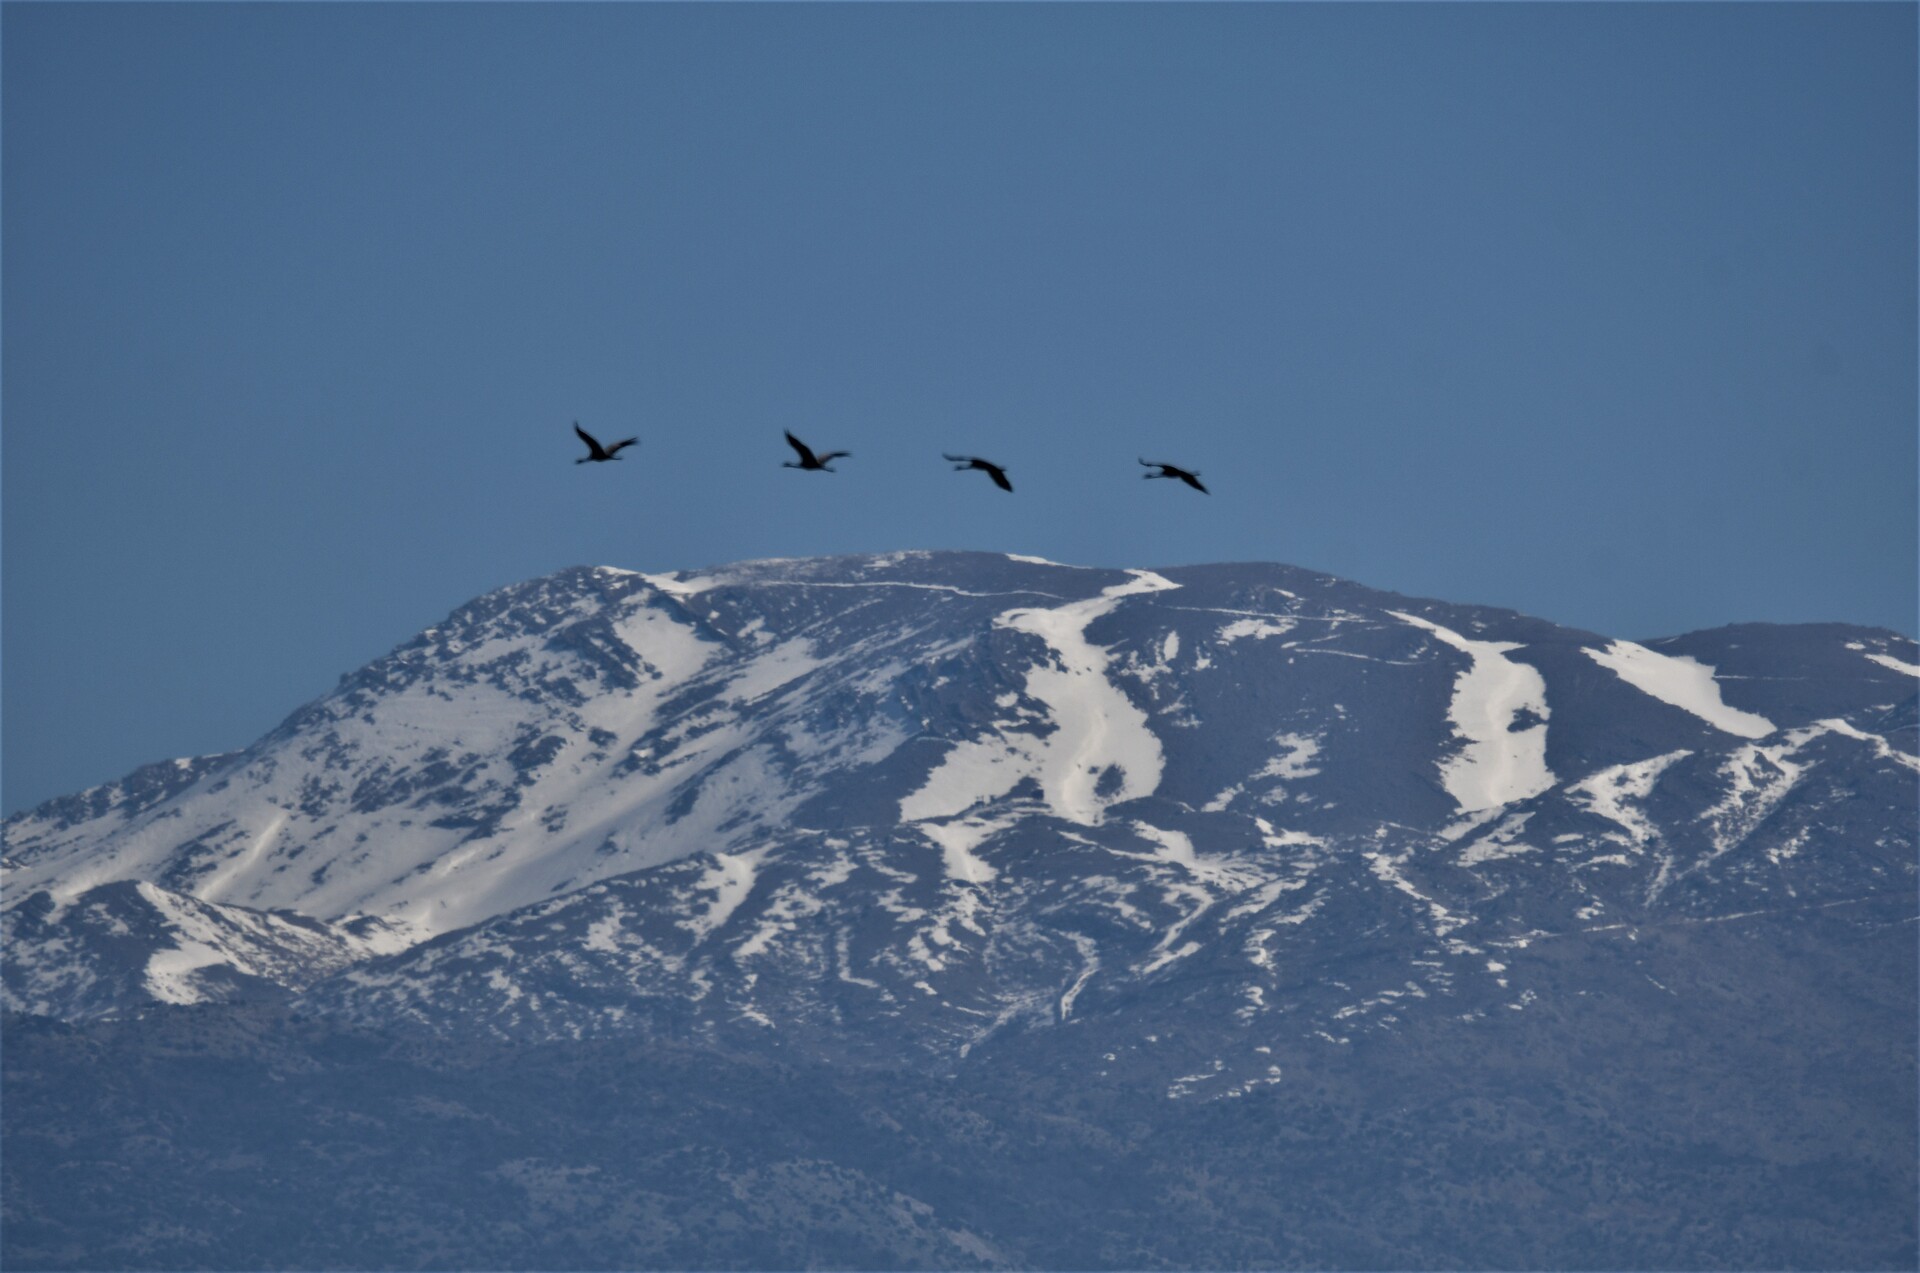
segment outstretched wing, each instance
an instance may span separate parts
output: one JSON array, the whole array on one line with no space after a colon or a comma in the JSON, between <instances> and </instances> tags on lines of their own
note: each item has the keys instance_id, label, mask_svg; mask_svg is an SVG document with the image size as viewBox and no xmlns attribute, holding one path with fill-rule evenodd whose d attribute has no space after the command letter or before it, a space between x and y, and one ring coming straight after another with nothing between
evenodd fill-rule
<instances>
[{"instance_id":1,"label":"outstretched wing","mask_svg":"<svg viewBox=\"0 0 1920 1273\"><path fill-rule=\"evenodd\" d=\"M787 441L797 452L803 465L812 466L821 462L817 459L809 448L789 431L785 431L784 435Z\"/></svg>"},{"instance_id":2,"label":"outstretched wing","mask_svg":"<svg viewBox=\"0 0 1920 1273\"><path fill-rule=\"evenodd\" d=\"M956 455L943 453L944 458L966 468L985 472L995 484L1004 490L1011 492L1012 488L1003 468L991 462L975 456Z\"/></svg>"},{"instance_id":3,"label":"outstretched wing","mask_svg":"<svg viewBox=\"0 0 1920 1273\"><path fill-rule=\"evenodd\" d=\"M850 457L852 453L845 451L834 451L823 454L819 458L819 463L823 465L836 458Z\"/></svg>"},{"instance_id":4,"label":"outstretched wing","mask_svg":"<svg viewBox=\"0 0 1920 1273\"><path fill-rule=\"evenodd\" d=\"M1194 489L1204 494L1210 494L1206 487L1200 482L1195 474L1182 470L1175 474L1179 479Z\"/></svg>"},{"instance_id":5,"label":"outstretched wing","mask_svg":"<svg viewBox=\"0 0 1920 1273\"><path fill-rule=\"evenodd\" d=\"M638 438L629 438L617 442L606 448L606 452L609 457L614 456L623 448L632 445L638 445Z\"/></svg>"},{"instance_id":6,"label":"outstretched wing","mask_svg":"<svg viewBox=\"0 0 1920 1273\"><path fill-rule=\"evenodd\" d=\"M573 428L577 435L589 447L592 458L599 458L609 454L596 439L589 434L575 420Z\"/></svg>"}]
</instances>

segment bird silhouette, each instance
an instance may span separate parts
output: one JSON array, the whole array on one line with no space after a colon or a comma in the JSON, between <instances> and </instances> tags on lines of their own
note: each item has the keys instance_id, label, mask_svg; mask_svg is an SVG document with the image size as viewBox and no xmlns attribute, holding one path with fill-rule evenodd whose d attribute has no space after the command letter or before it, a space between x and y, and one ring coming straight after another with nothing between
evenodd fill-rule
<instances>
[{"instance_id":1,"label":"bird silhouette","mask_svg":"<svg viewBox=\"0 0 1920 1273\"><path fill-rule=\"evenodd\" d=\"M986 472L995 485L1010 493L1013 489L1002 467L978 457L962 456L942 453L945 459L954 463L955 471L979 470Z\"/></svg>"},{"instance_id":2,"label":"bird silhouette","mask_svg":"<svg viewBox=\"0 0 1920 1273\"><path fill-rule=\"evenodd\" d=\"M1160 469L1160 472L1142 475L1146 479L1170 478L1179 480L1204 494L1210 494L1205 486L1198 480L1200 474L1173 465L1159 462L1150 462L1140 458L1139 463L1143 466Z\"/></svg>"},{"instance_id":3,"label":"bird silhouette","mask_svg":"<svg viewBox=\"0 0 1920 1273\"><path fill-rule=\"evenodd\" d=\"M829 466L829 462L837 458L850 457L851 452L835 451L816 456L814 452L787 430L784 437L799 455L799 462L786 462L781 465L806 471L837 472Z\"/></svg>"},{"instance_id":4,"label":"bird silhouette","mask_svg":"<svg viewBox=\"0 0 1920 1273\"><path fill-rule=\"evenodd\" d=\"M617 454L622 448L639 443L637 438L629 438L615 443L608 447L603 447L601 443L589 434L575 420L573 429L590 450L590 455L576 459L576 463L601 462L619 459Z\"/></svg>"}]
</instances>

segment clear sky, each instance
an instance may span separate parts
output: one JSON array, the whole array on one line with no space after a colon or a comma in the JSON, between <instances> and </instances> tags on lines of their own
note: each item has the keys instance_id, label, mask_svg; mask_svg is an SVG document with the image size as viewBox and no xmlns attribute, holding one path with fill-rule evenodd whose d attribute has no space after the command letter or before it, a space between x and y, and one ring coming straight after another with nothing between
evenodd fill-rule
<instances>
[{"instance_id":1,"label":"clear sky","mask_svg":"<svg viewBox=\"0 0 1920 1273\"><path fill-rule=\"evenodd\" d=\"M484 590L577 563L671 570L746 558L932 547L1006 550L1104 566L1279 560L1418 595L1507 606L1611 635L1644 638L1750 619L1916 626L1916 8L1912 5L4 5L3 25L4 804L8 812L163 758L242 747L338 678ZM781 429L855 454L833 478L785 471ZM575 466L572 422L644 442L620 464ZM1009 467L1017 494L946 470L940 450L982 454ZM1214 495L1140 479L1140 454L1201 469Z\"/></svg>"}]
</instances>

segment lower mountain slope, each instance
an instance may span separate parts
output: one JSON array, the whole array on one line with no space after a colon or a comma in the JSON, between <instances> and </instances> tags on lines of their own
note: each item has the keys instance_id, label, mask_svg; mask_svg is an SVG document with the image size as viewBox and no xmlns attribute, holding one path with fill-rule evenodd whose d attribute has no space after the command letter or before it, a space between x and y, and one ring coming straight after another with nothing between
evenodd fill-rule
<instances>
[{"instance_id":1,"label":"lower mountain slope","mask_svg":"<svg viewBox=\"0 0 1920 1273\"><path fill-rule=\"evenodd\" d=\"M1083 1070L1085 1018L1053 1031L1003 1032L949 1077L628 1035L530 1046L340 1024L261 1005L158 1006L139 1016L72 1026L41 1017L5 1020L1 1256L9 1268L1304 1268L1913 1268L1916 1196L1913 927L1892 904L1872 916L1825 911L1662 926L1527 948L1514 957L1541 997L1526 1013L1414 1018L1335 1047L1317 1040L1276 1043L1270 1060L1284 1077L1230 1100L1168 1100L1148 1072L1201 1072L1212 1043L1199 1022L1167 1023L1164 1001L1152 1013L1151 1066L1120 1053L1104 1075Z\"/></svg>"}]
</instances>

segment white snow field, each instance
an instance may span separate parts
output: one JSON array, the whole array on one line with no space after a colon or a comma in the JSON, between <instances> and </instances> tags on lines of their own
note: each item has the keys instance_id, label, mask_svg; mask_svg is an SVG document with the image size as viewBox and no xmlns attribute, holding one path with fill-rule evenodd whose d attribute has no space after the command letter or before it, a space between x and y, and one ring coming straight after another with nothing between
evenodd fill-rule
<instances>
[{"instance_id":1,"label":"white snow field","mask_svg":"<svg viewBox=\"0 0 1920 1273\"><path fill-rule=\"evenodd\" d=\"M1583 649L1583 653L1641 692L1693 714L1723 732L1746 738L1762 738L1772 733L1776 726L1765 717L1725 705L1712 668L1685 656L1665 655L1633 642L1615 639L1605 650Z\"/></svg>"},{"instance_id":2,"label":"white snow field","mask_svg":"<svg viewBox=\"0 0 1920 1273\"><path fill-rule=\"evenodd\" d=\"M1164 761L1161 746L1145 715L1108 677L1108 651L1086 639L1086 627L1130 596L1176 588L1176 584L1150 571L1132 570L1132 580L1106 589L1098 596L1055 608L1014 609L997 617L996 625L1038 635L1052 651L1053 663L1036 663L1027 672L1025 695L1044 704L1055 730L1043 736L1001 728L987 737L956 744L919 789L900 801L900 817L909 822L950 817L1005 795L1026 778L1037 779L1049 810L1068 821L1098 826L1108 805L1153 793L1158 786ZM1120 774L1117 786L1102 796L1098 788L1110 770Z\"/></svg>"},{"instance_id":3,"label":"white snow field","mask_svg":"<svg viewBox=\"0 0 1920 1273\"><path fill-rule=\"evenodd\" d=\"M1892 670L1914 677L1920 678L1920 664L1912 664L1884 654L1876 653L1867 653L1865 657Z\"/></svg>"},{"instance_id":4,"label":"white snow field","mask_svg":"<svg viewBox=\"0 0 1920 1273\"><path fill-rule=\"evenodd\" d=\"M1519 643L1472 640L1429 620L1392 610L1393 617L1426 630L1442 642L1468 655L1472 663L1456 678L1449 717L1466 746L1440 763L1442 784L1464 813L1494 808L1533 796L1553 786L1556 780L1546 764L1547 709L1545 680L1535 667L1505 658L1506 651L1521 648ZM1541 722L1515 731L1512 726L1523 711Z\"/></svg>"}]
</instances>

